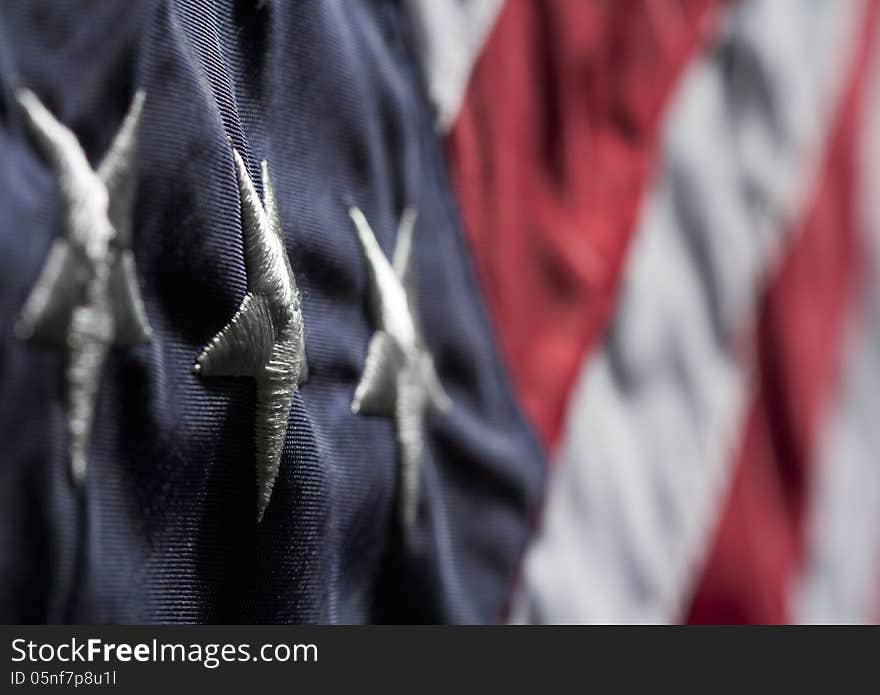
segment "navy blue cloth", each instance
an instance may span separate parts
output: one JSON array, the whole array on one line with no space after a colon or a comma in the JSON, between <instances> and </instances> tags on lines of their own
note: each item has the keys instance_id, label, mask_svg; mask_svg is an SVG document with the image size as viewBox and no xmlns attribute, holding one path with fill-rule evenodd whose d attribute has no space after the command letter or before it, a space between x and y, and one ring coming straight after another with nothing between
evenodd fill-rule
<instances>
[{"instance_id":1,"label":"navy blue cloth","mask_svg":"<svg viewBox=\"0 0 880 695\"><path fill-rule=\"evenodd\" d=\"M444 172L442 156L403 10L398 3L363 0L116 2L6 0L0 6L0 622L490 622L500 619L541 490L544 468L540 451L515 404L496 352ZM20 341L13 326L61 228L56 178L33 144L14 96L16 86L27 86L78 137L93 166L102 158L138 87L147 92L140 136L134 248L138 277L155 337L150 344L113 350L106 365L90 442L86 485L79 493L70 482L63 391L64 350ZM199 350L231 318L246 290L239 199L227 136L242 154L260 190L259 160L267 159L279 201L287 248L302 294L310 379L295 396L277 483L263 521L255 522L254 383L248 379L199 379L191 369ZM354 415L349 408L373 330L367 303L366 266L345 208L353 202L364 210L386 255L392 256L399 214L407 203L418 207L415 246L423 334L454 407L447 415L428 415L420 510L414 529L401 531L395 513L399 461L391 419Z\"/></svg>"}]
</instances>

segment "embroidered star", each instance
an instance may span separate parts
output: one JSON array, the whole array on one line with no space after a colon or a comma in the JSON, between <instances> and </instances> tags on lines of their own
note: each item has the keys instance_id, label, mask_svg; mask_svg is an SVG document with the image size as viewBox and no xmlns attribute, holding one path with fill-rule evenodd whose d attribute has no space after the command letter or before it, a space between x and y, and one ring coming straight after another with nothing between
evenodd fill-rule
<instances>
[{"instance_id":1,"label":"embroidered star","mask_svg":"<svg viewBox=\"0 0 880 695\"><path fill-rule=\"evenodd\" d=\"M110 347L150 341L151 335L136 277L132 243L132 214L136 184L136 149L138 128L145 95L138 90L113 141L97 170L93 170L75 135L59 122L28 89L19 89L16 94L34 141L57 175L65 235L53 242L43 270L28 298L15 330L21 338L61 346L67 350L65 373L70 464L73 480L79 485L85 477L87 440L93 424L95 403L103 369Z\"/></svg>"},{"instance_id":2,"label":"embroidered star","mask_svg":"<svg viewBox=\"0 0 880 695\"><path fill-rule=\"evenodd\" d=\"M257 478L257 519L259 524L268 505L277 475L294 392L307 376L300 296L285 248L277 204L266 161L261 162L264 197L261 203L246 167L238 152L232 148L240 196L244 244L245 265L248 290L235 314L201 352L193 370L203 376L248 376L257 381L255 439Z\"/></svg>"},{"instance_id":3,"label":"embroidered star","mask_svg":"<svg viewBox=\"0 0 880 695\"><path fill-rule=\"evenodd\" d=\"M409 527L415 519L418 504L420 467L422 459L424 417L429 408L445 413L451 404L438 379L433 362L418 329L415 275L413 267L412 241L416 215L412 208L406 208L401 219L393 261L389 263L363 213L356 207L350 207L349 213L357 232L367 264L369 300L376 330L369 346L363 374L355 392L351 407L354 413L388 416L394 418L400 457L400 482L398 500L398 515L402 526Z\"/></svg>"}]
</instances>

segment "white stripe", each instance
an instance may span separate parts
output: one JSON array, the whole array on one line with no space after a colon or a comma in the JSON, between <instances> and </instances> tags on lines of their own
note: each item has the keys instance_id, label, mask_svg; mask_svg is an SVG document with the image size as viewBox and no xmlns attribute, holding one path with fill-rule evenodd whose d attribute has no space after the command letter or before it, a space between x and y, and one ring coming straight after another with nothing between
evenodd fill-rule
<instances>
[{"instance_id":1,"label":"white stripe","mask_svg":"<svg viewBox=\"0 0 880 695\"><path fill-rule=\"evenodd\" d=\"M849 332L850 339L843 357L844 370L841 388L818 454L816 492L811 509L809 554L805 569L795 588L792 613L800 621L858 623L875 621L878 616L880 593L880 418L880 241L880 131L875 127L880 121L880 52L876 52L872 67L869 97L863 121L867 146L861 150L860 176L858 182L863 210L862 214L868 279Z\"/></svg>"},{"instance_id":2,"label":"white stripe","mask_svg":"<svg viewBox=\"0 0 880 695\"><path fill-rule=\"evenodd\" d=\"M504 0L406 0L418 37L418 43L430 95L437 111L437 127L440 132L446 132L452 125L461 107L473 68L501 8Z\"/></svg>"},{"instance_id":3,"label":"white stripe","mask_svg":"<svg viewBox=\"0 0 880 695\"><path fill-rule=\"evenodd\" d=\"M849 67L855 18L863 3L832 0L753 0L728 10L720 44L690 67L667 115L659 175L638 224L614 321L600 352L584 364L568 413L556 477L551 481L542 533L527 555L521 589L514 604L514 621L670 622L680 618L708 545L728 486L732 458L750 392L751 357L738 348L752 328L759 289L808 192L843 76Z\"/></svg>"}]
</instances>

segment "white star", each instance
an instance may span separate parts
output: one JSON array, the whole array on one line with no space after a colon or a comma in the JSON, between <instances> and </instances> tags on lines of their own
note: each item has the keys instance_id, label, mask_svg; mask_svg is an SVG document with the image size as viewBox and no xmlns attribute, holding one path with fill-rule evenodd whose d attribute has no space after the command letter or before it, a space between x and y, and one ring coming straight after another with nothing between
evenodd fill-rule
<instances>
[{"instance_id":1,"label":"white star","mask_svg":"<svg viewBox=\"0 0 880 695\"><path fill-rule=\"evenodd\" d=\"M394 418L400 455L400 488L398 500L398 512L401 523L406 527L412 524L418 511L419 477L422 455L423 424L426 410L430 407L445 413L451 404L438 379L431 356L422 339L417 326L416 284L413 267L412 240L416 216L415 211L408 207L404 212L400 224L392 265L387 260L361 210L353 206L348 212L355 226L367 263L370 305L377 328L369 346L363 374L355 392L351 406L354 413L389 416Z\"/></svg>"},{"instance_id":2,"label":"white star","mask_svg":"<svg viewBox=\"0 0 880 695\"><path fill-rule=\"evenodd\" d=\"M94 416L94 405L106 356L112 345L127 345L150 340L151 333L138 286L131 244L132 214L136 181L135 175L137 135L145 94L138 90L121 126L96 172L92 168L74 134L56 119L30 90L20 89L16 96L24 111L34 140L56 173L66 235L53 242L44 268L26 303L16 329L20 337L62 346L67 349L65 376L68 406L69 451L73 481L81 484L86 472L86 447Z\"/></svg>"},{"instance_id":3,"label":"white star","mask_svg":"<svg viewBox=\"0 0 880 695\"><path fill-rule=\"evenodd\" d=\"M261 520L270 500L278 470L294 393L298 385L306 380L307 372L304 348L303 323L299 293L285 248L277 205L266 162L262 162L264 199L261 203L242 158L233 147L233 154L240 195L244 241L244 251L248 290L235 314L202 351L193 369L202 376L247 376L255 379L257 388L255 435L257 474L257 521Z\"/></svg>"}]
</instances>

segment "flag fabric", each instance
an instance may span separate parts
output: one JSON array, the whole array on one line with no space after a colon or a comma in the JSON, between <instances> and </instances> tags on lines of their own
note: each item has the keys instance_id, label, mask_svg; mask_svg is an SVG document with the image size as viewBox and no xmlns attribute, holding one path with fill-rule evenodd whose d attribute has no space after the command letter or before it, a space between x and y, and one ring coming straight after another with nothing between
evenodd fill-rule
<instances>
[{"instance_id":1,"label":"flag fabric","mask_svg":"<svg viewBox=\"0 0 880 695\"><path fill-rule=\"evenodd\" d=\"M4 622L491 622L500 620L542 486L544 458L516 403L499 362L448 187L443 157L421 76L408 16L400 5L386 2L147 2L59 3L4 2L0 8L0 463L0 615ZM130 247L151 336L136 345L113 344L101 369L80 486L70 476L68 373L74 345L20 339L14 326L46 270L51 244L80 229L56 160L39 146L52 134L69 151L81 151L97 173L139 90L145 94L138 128ZM352 402L379 319L371 313L372 275L349 211L357 207L371 226L381 259L394 257L402 214L408 207L416 212L408 265L415 279L420 339L449 402L442 412L425 413L423 432L397 434L394 417L352 412ZM242 376L202 376L194 372L195 361L242 306L287 295L268 294L278 278L252 258L254 243L279 262L285 251L301 302L307 376L293 390L276 475L261 521L257 521L256 449L269 435L255 425L266 389L231 351L249 346L228 341L200 365L239 365ZM422 441L417 516L406 526L398 521L400 439ZM275 218L283 234L278 247L259 230ZM111 219L119 197L109 184Z\"/></svg>"},{"instance_id":2,"label":"flag fabric","mask_svg":"<svg viewBox=\"0 0 880 695\"><path fill-rule=\"evenodd\" d=\"M880 141L880 0L214 0L140 0L128 3L12 0L0 6L0 613L5 622L295 622L740 623L875 622L880 609Z\"/></svg>"},{"instance_id":3,"label":"flag fabric","mask_svg":"<svg viewBox=\"0 0 880 695\"><path fill-rule=\"evenodd\" d=\"M410 1L423 33L423 59L463 223L495 333L517 396L542 443L550 464L548 490L519 576L509 618L521 622L871 622L880 609L880 443L875 425L880 371L878 320L877 108L880 85L877 2L820 0L649 0L621 3L521 0L459 2L445 19L431 2Z\"/></svg>"}]
</instances>

